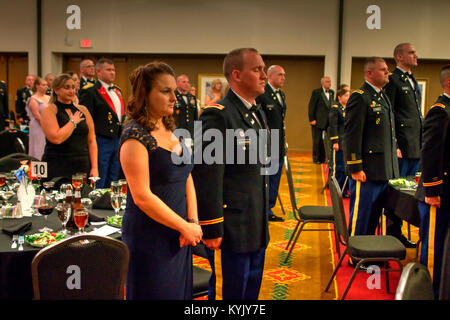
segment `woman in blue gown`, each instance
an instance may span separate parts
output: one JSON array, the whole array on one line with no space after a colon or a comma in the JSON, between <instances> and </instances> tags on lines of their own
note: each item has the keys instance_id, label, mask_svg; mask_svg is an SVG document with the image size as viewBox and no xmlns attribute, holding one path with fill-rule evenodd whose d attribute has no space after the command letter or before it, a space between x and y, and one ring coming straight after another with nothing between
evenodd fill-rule
<instances>
[{"instance_id":1,"label":"woman in blue gown","mask_svg":"<svg viewBox=\"0 0 450 320\"><path fill-rule=\"evenodd\" d=\"M120 138L120 160L128 185L127 203L122 224L122 238L130 250L130 258L126 289L127 299L184 300L192 299L192 256L191 247L201 242L202 232L198 223L196 197L193 181L190 173L193 167L191 152L173 135L174 123L172 115L176 97L174 92L176 88L175 75L170 66L161 62L154 62L137 68L130 76L133 92L133 96L128 106L128 119Z\"/></svg>"}]
</instances>

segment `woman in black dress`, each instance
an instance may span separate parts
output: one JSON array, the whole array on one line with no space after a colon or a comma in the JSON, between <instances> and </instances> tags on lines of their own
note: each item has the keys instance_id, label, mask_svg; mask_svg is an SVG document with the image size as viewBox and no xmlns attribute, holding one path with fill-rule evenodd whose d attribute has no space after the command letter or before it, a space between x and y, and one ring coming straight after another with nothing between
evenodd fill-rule
<instances>
[{"instance_id":1,"label":"woman in black dress","mask_svg":"<svg viewBox=\"0 0 450 320\"><path fill-rule=\"evenodd\" d=\"M41 119L42 126L46 139L46 146L42 160L47 162L48 178L51 179L55 177L66 177L71 178L73 174L81 172L86 173L90 176L98 177L97 148L94 125L91 115L86 107L73 103L76 96L75 84L71 76L67 74L62 74L53 81L53 92L48 106L42 110Z\"/></svg>"},{"instance_id":2,"label":"woman in black dress","mask_svg":"<svg viewBox=\"0 0 450 320\"><path fill-rule=\"evenodd\" d=\"M120 141L120 161L129 187L126 207L122 224L122 238L130 250L130 259L126 289L127 299L184 300L192 299L192 258L191 245L195 246L201 241L202 231L198 223L196 196L191 171L193 167L192 155L187 147L174 136L174 121L172 115L176 98L175 94L176 86L174 71L167 64L156 62L139 67L131 74L130 79L133 89L133 96L128 106L127 123L124 128ZM175 157L182 162L174 161Z\"/></svg>"}]
</instances>

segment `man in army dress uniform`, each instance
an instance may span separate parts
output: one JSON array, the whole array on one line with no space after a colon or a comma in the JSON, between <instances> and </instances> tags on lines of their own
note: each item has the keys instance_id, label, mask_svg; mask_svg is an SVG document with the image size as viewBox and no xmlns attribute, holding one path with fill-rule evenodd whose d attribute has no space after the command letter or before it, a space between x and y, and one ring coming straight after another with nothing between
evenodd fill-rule
<instances>
[{"instance_id":1,"label":"man in army dress uniform","mask_svg":"<svg viewBox=\"0 0 450 320\"><path fill-rule=\"evenodd\" d=\"M351 175L349 181L350 195L350 206L349 235L371 235L375 233L376 226L381 213L380 196L386 187L389 179L398 178L398 165L394 118L389 100L382 89L388 81L388 67L382 58L374 57L367 60L364 66L365 82L361 88L353 93L347 103L344 132L347 143L344 151L348 170Z\"/></svg>"},{"instance_id":2,"label":"man in army dress uniform","mask_svg":"<svg viewBox=\"0 0 450 320\"><path fill-rule=\"evenodd\" d=\"M6 83L4 81L0 81L0 131L4 131L6 124L6 120L9 118L8 95Z\"/></svg>"},{"instance_id":3,"label":"man in army dress uniform","mask_svg":"<svg viewBox=\"0 0 450 320\"><path fill-rule=\"evenodd\" d=\"M16 114L17 120L19 123L28 122L29 118L26 111L26 103L33 93L31 89L33 85L35 77L35 76L31 75L27 75L26 79L25 80L25 87L21 88L17 90L17 95L15 105Z\"/></svg>"},{"instance_id":4,"label":"man in army dress uniform","mask_svg":"<svg viewBox=\"0 0 450 320\"><path fill-rule=\"evenodd\" d=\"M334 92L331 88L331 79L326 76L321 79L321 88L315 89L312 93L308 108L308 115L312 130L313 148L313 162L318 163L316 164L324 163L326 158L325 147L323 139L323 133L328 129L328 120L330 107L334 102Z\"/></svg>"},{"instance_id":5,"label":"man in army dress uniform","mask_svg":"<svg viewBox=\"0 0 450 320\"><path fill-rule=\"evenodd\" d=\"M189 131L192 141L194 138L194 121L198 119L197 101L196 97L189 93L191 87L189 82L189 78L185 75L181 75L176 78L177 89L175 93L177 100L174 107L174 116L177 128L181 128L186 129Z\"/></svg>"},{"instance_id":6,"label":"man in army dress uniform","mask_svg":"<svg viewBox=\"0 0 450 320\"><path fill-rule=\"evenodd\" d=\"M285 71L281 66L275 65L271 65L267 71L268 81L265 87L265 93L257 98L256 102L261 105L262 110L265 112L270 130L278 130L279 138L279 154L275 155L272 155L272 160L278 164L278 170L276 174L270 175L269 180L269 208L268 215L269 221L284 221L284 219L275 215L272 210L276 203L280 181L284 161L284 157L286 153L285 130L285 125L284 121L286 112L286 108L285 93L280 89L284 86L285 78Z\"/></svg>"},{"instance_id":7,"label":"man in army dress uniform","mask_svg":"<svg viewBox=\"0 0 450 320\"><path fill-rule=\"evenodd\" d=\"M80 104L86 106L89 110L92 116L94 123L98 149L98 161L99 175L101 179L97 183L97 188L106 188L110 187L110 182L118 180L120 172L120 164L118 156L119 152L119 141L122 123L125 117L124 108L124 103L122 97L121 90L113 84L115 77L115 70L113 61L106 59L101 59L97 62L96 69L98 80L95 84L86 84L80 91Z\"/></svg>"},{"instance_id":8,"label":"man in army dress uniform","mask_svg":"<svg viewBox=\"0 0 450 320\"><path fill-rule=\"evenodd\" d=\"M264 144L262 140L264 133L268 135L264 113L255 106L255 98L264 93L266 75L264 71L264 63L260 55L254 48L232 50L224 59L224 73L230 86L226 96L215 105L207 106L201 114L202 132L196 132L196 137L208 131L220 132L223 138L223 154L228 158L209 164L203 162L194 166L193 175L198 201L199 221L203 231L203 242L209 249L209 260L213 270L213 275L210 281L209 299L257 300L263 274L265 253L269 238L267 213L268 203L268 176L262 172L266 168L262 161L252 162L248 160L250 150ZM203 153L211 149L212 143L206 139L195 144L195 151ZM241 152L245 153L246 163L229 163L230 158ZM232 136L226 134L227 128L239 133ZM233 156L226 152L229 146L233 147ZM253 132L253 136L244 134L244 131Z\"/></svg>"},{"instance_id":9,"label":"man in army dress uniform","mask_svg":"<svg viewBox=\"0 0 450 320\"><path fill-rule=\"evenodd\" d=\"M416 194L416 198L419 199L419 209L421 221L420 226L420 232L422 243L421 247L420 262L427 267L432 278L436 298L439 292L443 259L445 238L450 228L450 64L441 69L440 80L444 92L428 112L423 123L423 146L421 153L422 174Z\"/></svg>"},{"instance_id":10,"label":"man in army dress uniform","mask_svg":"<svg viewBox=\"0 0 450 320\"><path fill-rule=\"evenodd\" d=\"M96 82L95 77L94 79L95 73L95 66L93 61L88 59L84 59L80 64L80 92L82 88L88 84L95 84Z\"/></svg>"},{"instance_id":11,"label":"man in army dress uniform","mask_svg":"<svg viewBox=\"0 0 450 320\"><path fill-rule=\"evenodd\" d=\"M384 89L391 102L395 119L396 136L399 150L398 151L399 172L400 177L413 176L419 171L420 161L420 151L422 143L422 126L421 101L421 93L417 82L411 72L412 69L418 65L416 52L413 46L409 43L400 43L394 50L394 58L397 64L396 68L389 77L389 82ZM386 233L399 239L406 247L411 248L415 247L415 243L408 241L401 231L402 220L390 212L384 211L389 220L387 224Z\"/></svg>"}]
</instances>

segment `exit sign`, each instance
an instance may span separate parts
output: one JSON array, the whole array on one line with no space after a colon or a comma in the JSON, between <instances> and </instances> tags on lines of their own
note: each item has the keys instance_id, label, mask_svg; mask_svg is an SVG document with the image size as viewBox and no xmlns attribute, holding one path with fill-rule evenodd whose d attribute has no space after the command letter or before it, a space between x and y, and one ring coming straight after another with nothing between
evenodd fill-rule
<instances>
[{"instance_id":1,"label":"exit sign","mask_svg":"<svg viewBox=\"0 0 450 320\"><path fill-rule=\"evenodd\" d=\"M83 48L92 48L91 40L84 39L80 41L80 47Z\"/></svg>"}]
</instances>

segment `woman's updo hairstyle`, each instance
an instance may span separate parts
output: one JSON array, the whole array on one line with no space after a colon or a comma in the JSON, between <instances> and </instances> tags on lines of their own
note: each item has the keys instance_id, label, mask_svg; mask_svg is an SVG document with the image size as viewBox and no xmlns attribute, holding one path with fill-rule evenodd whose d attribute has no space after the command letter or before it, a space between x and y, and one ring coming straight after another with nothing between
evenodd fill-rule
<instances>
[{"instance_id":1,"label":"woman's updo hairstyle","mask_svg":"<svg viewBox=\"0 0 450 320\"><path fill-rule=\"evenodd\" d=\"M137 68L130 74L129 78L132 88L132 94L127 107L127 122L134 120L149 132L155 130L155 123L151 121L148 115L149 113L147 109L149 108L148 100L148 96L153 87L154 82L160 75L167 74L172 75L175 79L175 74L172 68L167 63L155 61ZM162 122L166 129L173 131L175 130L175 124L173 115L163 117Z\"/></svg>"}]
</instances>

